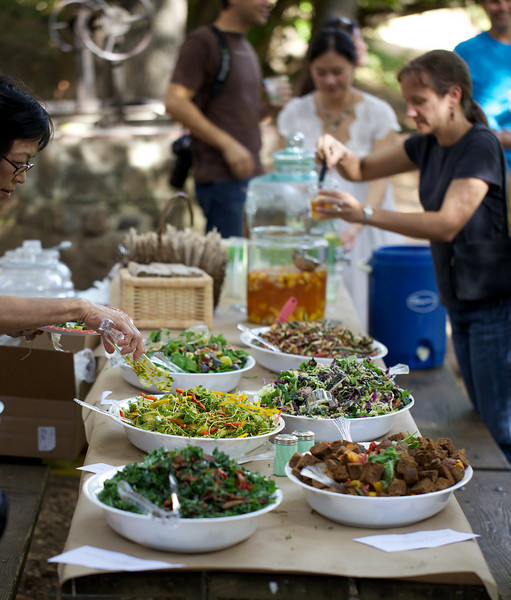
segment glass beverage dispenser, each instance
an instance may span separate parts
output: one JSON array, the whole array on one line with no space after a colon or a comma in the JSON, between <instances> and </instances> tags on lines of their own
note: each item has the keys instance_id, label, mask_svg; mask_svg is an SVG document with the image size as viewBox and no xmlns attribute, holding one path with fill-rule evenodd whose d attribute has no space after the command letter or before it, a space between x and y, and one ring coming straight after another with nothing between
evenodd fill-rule
<instances>
[{"instance_id":1,"label":"glass beverage dispenser","mask_svg":"<svg viewBox=\"0 0 511 600\"><path fill-rule=\"evenodd\" d=\"M313 320L324 318L325 309L328 265L328 243L321 232L312 231L311 202L318 190L318 175L315 168L314 153L306 151L303 146L304 136L300 132L288 137L286 148L273 153L275 171L249 181L246 205L246 219L249 232L247 276L247 316L250 321L260 324L270 324L275 321L282 307L292 295L297 299L297 305L290 318Z\"/></svg>"},{"instance_id":2,"label":"glass beverage dispenser","mask_svg":"<svg viewBox=\"0 0 511 600\"><path fill-rule=\"evenodd\" d=\"M290 318L312 320L323 318L325 311L327 276L328 243L324 239L302 233L298 234L294 229L283 227L261 227L253 230L248 249L247 293L247 316L250 321L260 324L270 324L274 322L286 301L293 295L297 300L297 305Z\"/></svg>"},{"instance_id":3,"label":"glass beverage dispenser","mask_svg":"<svg viewBox=\"0 0 511 600\"><path fill-rule=\"evenodd\" d=\"M318 175L315 169L314 154L303 149L304 136L300 133L296 133L288 138L286 148L277 151L273 154L274 162L274 171L252 179L248 186L245 208L246 222L251 235L255 227L273 226L288 227L303 231L310 227L311 209L311 200L317 192Z\"/></svg>"}]
</instances>

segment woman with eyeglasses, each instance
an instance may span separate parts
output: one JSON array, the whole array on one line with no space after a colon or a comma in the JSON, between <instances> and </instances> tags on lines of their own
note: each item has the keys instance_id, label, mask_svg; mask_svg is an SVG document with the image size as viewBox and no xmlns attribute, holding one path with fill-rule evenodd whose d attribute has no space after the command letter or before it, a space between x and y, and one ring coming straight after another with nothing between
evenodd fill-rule
<instances>
[{"instance_id":1,"label":"woman with eyeglasses","mask_svg":"<svg viewBox=\"0 0 511 600\"><path fill-rule=\"evenodd\" d=\"M380 208L370 209L350 194L325 189L317 210L325 218L339 217L347 222L371 226L430 241L440 300L448 311L457 361L469 396L476 410L511 462L511 259L506 186L506 164L503 150L496 136L488 129L485 115L472 96L472 84L467 64L454 52L434 50L411 61L399 72L398 79L407 107L407 116L416 122L417 133L385 149L362 156L329 134L320 136L317 146L317 157L346 178L355 181L370 180L419 169L419 195L424 211L415 213L390 211Z\"/></svg>"},{"instance_id":2,"label":"woman with eyeglasses","mask_svg":"<svg viewBox=\"0 0 511 600\"><path fill-rule=\"evenodd\" d=\"M0 202L10 199L18 184L25 183L28 171L34 166L31 162L36 154L45 148L52 136L53 128L51 119L44 107L7 77L0 75ZM102 320L106 318L113 320L115 329L122 333L123 337L119 343L124 354L133 352L134 358L138 359L145 349L141 334L126 314L79 298L54 299L17 297L0 295L0 334L5 334L15 337L24 336L31 340L37 333L38 327L69 321L82 321L92 329L98 330ZM115 351L104 338L105 349L110 353Z\"/></svg>"},{"instance_id":3,"label":"woman with eyeglasses","mask_svg":"<svg viewBox=\"0 0 511 600\"><path fill-rule=\"evenodd\" d=\"M386 148L396 140L400 129L395 113L389 104L374 96L358 90L354 85L355 71L359 60L352 37L355 31L355 23L344 19L332 19L326 23L310 43L308 57L310 74L315 88L305 95L291 100L277 116L278 133L285 138L297 130L305 135L305 149L315 152L317 139L322 135L328 133L358 154L365 155L375 150ZM336 234L351 258L351 264L343 269L343 280L352 299L362 325L367 329L368 317L368 275L355 265L371 257L373 249L382 246L401 243L400 236L356 223L350 224L338 222L336 226ZM374 208L382 206L390 210L395 207L390 182L385 178L371 182L349 182L334 170L327 175L328 185L351 194L361 202Z\"/></svg>"}]
</instances>

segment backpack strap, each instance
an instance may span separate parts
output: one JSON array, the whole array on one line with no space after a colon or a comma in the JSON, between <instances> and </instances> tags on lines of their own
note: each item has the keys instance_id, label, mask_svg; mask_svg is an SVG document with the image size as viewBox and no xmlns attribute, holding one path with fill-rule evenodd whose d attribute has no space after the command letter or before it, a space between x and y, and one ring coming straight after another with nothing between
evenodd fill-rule
<instances>
[{"instance_id":1,"label":"backpack strap","mask_svg":"<svg viewBox=\"0 0 511 600\"><path fill-rule=\"evenodd\" d=\"M220 67L215 79L210 87L210 97L214 98L219 95L229 74L231 65L231 56L226 39L222 31L218 29L214 24L209 26L216 36L219 42L221 53L221 62Z\"/></svg>"}]
</instances>

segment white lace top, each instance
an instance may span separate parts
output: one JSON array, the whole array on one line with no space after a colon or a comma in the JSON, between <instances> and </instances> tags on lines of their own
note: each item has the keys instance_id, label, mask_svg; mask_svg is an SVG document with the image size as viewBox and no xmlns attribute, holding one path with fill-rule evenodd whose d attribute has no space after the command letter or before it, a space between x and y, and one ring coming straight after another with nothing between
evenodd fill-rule
<instances>
[{"instance_id":1,"label":"white lace top","mask_svg":"<svg viewBox=\"0 0 511 600\"><path fill-rule=\"evenodd\" d=\"M354 106L354 119L349 128L349 138L345 145L361 158L371 153L373 141L383 139L391 131L400 131L400 127L394 111L387 102L361 91L362 100ZM366 262L372 255L373 250L382 246L397 245L402 243L402 239L399 235L372 227L366 225L358 235L351 253L351 265L343 269L343 279L351 296L362 324L367 328L368 320L368 275L355 265L360 262ZM317 113L313 92L302 97L290 100L277 117L277 127L280 135L286 137L296 132L301 132L305 137L305 150L315 151L317 140L323 133L323 122ZM330 171L325 179L324 188L333 188L352 194L360 203L364 203L370 182L351 182L342 178L335 169ZM391 185L389 182L381 207L390 210L394 210L394 202ZM350 225L342 220L337 220L338 233L343 231Z\"/></svg>"}]
</instances>

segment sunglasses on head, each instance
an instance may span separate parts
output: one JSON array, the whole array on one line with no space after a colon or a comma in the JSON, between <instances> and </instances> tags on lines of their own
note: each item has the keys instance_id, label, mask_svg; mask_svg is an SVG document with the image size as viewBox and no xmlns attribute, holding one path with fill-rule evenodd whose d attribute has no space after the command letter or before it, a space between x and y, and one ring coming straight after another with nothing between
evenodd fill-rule
<instances>
[{"instance_id":1,"label":"sunglasses on head","mask_svg":"<svg viewBox=\"0 0 511 600\"><path fill-rule=\"evenodd\" d=\"M337 18L332 18L327 21L322 29L339 29L348 33L352 34L355 29L358 28L358 23L354 20L344 17L335 17Z\"/></svg>"}]
</instances>

